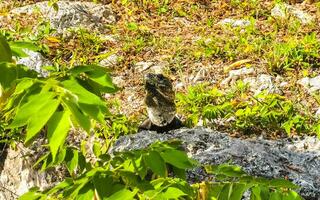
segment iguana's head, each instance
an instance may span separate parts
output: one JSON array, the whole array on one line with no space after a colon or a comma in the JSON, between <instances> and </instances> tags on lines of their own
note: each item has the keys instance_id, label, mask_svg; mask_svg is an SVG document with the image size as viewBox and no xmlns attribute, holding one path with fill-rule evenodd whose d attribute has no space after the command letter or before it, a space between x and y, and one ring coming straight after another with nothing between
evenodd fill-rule
<instances>
[{"instance_id":1,"label":"iguana's head","mask_svg":"<svg viewBox=\"0 0 320 200\"><path fill-rule=\"evenodd\" d=\"M163 95L170 98L173 94L173 98L174 98L174 94L173 87L171 82L168 78L161 74L157 74L149 73L145 75L145 89L147 93L154 94L162 93Z\"/></svg>"}]
</instances>

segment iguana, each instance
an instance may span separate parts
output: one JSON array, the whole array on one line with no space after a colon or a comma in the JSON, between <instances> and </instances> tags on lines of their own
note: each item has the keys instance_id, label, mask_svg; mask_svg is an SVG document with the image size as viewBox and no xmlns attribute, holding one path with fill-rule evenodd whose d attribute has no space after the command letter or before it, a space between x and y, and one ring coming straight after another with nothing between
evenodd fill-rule
<instances>
[{"instance_id":1,"label":"iguana","mask_svg":"<svg viewBox=\"0 0 320 200\"><path fill-rule=\"evenodd\" d=\"M147 108L148 119L143 122L139 127L140 130L151 130L159 132L166 132L173 129L177 129L182 127L182 122L175 116L176 112L175 97L175 93L171 82L168 78L161 74L149 73L145 75L144 79L146 95L144 101Z\"/></svg>"}]
</instances>

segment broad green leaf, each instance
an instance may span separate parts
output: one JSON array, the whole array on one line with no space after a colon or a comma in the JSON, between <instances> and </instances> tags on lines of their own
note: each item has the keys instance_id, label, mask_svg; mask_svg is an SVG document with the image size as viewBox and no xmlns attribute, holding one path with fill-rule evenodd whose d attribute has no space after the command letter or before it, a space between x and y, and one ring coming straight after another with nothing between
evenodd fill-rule
<instances>
[{"instance_id":1,"label":"broad green leaf","mask_svg":"<svg viewBox=\"0 0 320 200\"><path fill-rule=\"evenodd\" d=\"M271 193L270 198L269 200L282 200L282 197L280 196L282 196L280 192L279 191L275 191Z\"/></svg>"},{"instance_id":2,"label":"broad green leaf","mask_svg":"<svg viewBox=\"0 0 320 200\"><path fill-rule=\"evenodd\" d=\"M105 102L101 100L101 98L90 92L81 86L75 79L70 79L72 80L67 80L62 82L62 83L66 89L67 89L73 94L77 96L77 102L76 102L80 108L82 110L94 119L102 123L106 123L104 121L104 116L108 111Z\"/></svg>"},{"instance_id":3,"label":"broad green leaf","mask_svg":"<svg viewBox=\"0 0 320 200\"><path fill-rule=\"evenodd\" d=\"M8 43L4 37L2 36L0 36L0 62L11 62L12 60L12 53Z\"/></svg>"},{"instance_id":4,"label":"broad green leaf","mask_svg":"<svg viewBox=\"0 0 320 200\"><path fill-rule=\"evenodd\" d=\"M125 200L129 200L134 199L134 197L138 191L138 189L133 190L135 191L126 190L128 189L123 189L113 194L109 197L108 196L107 200L120 200L118 199Z\"/></svg>"},{"instance_id":5,"label":"broad green leaf","mask_svg":"<svg viewBox=\"0 0 320 200\"><path fill-rule=\"evenodd\" d=\"M208 195L208 199L212 199L213 196L214 198L218 199L225 184L223 183L213 183L215 184L211 184L209 190Z\"/></svg>"},{"instance_id":6,"label":"broad green leaf","mask_svg":"<svg viewBox=\"0 0 320 200\"><path fill-rule=\"evenodd\" d=\"M32 42L18 41L10 41L9 44L11 48L27 49L33 51L38 51L42 49L40 48L33 43Z\"/></svg>"},{"instance_id":7,"label":"broad green leaf","mask_svg":"<svg viewBox=\"0 0 320 200\"><path fill-rule=\"evenodd\" d=\"M241 200L243 195L245 191L251 187L252 185L247 184L235 183L234 183L231 193L230 199L235 200Z\"/></svg>"},{"instance_id":8,"label":"broad green leaf","mask_svg":"<svg viewBox=\"0 0 320 200\"><path fill-rule=\"evenodd\" d=\"M300 187L287 180L283 179L272 179L271 181L270 179L269 186L277 187L281 187L285 188L296 189Z\"/></svg>"},{"instance_id":9,"label":"broad green leaf","mask_svg":"<svg viewBox=\"0 0 320 200\"><path fill-rule=\"evenodd\" d=\"M27 129L26 137L25 142L26 144L29 143L46 124L51 117L57 109L60 104L60 101L56 99L50 99L41 107L40 107L38 112L34 113L31 117L28 122Z\"/></svg>"},{"instance_id":10,"label":"broad green leaf","mask_svg":"<svg viewBox=\"0 0 320 200\"><path fill-rule=\"evenodd\" d=\"M69 187L72 186L73 182L74 181L70 178L66 178L66 179L55 186L49 190L46 194L53 194L59 191Z\"/></svg>"},{"instance_id":11,"label":"broad green leaf","mask_svg":"<svg viewBox=\"0 0 320 200\"><path fill-rule=\"evenodd\" d=\"M82 73L85 73L92 82L96 84L92 85L94 87L99 87L99 90L101 90L101 92L112 93L110 92L115 92L117 91L117 87L112 83L112 80L109 73L107 69L103 67L95 65L84 65L80 66L77 66L75 67L71 70L70 71L74 76L78 76Z\"/></svg>"},{"instance_id":12,"label":"broad green leaf","mask_svg":"<svg viewBox=\"0 0 320 200\"><path fill-rule=\"evenodd\" d=\"M74 102L70 101L67 99L63 99L64 105L66 105L65 109L69 109L69 110L72 114L73 118L75 119L79 126L81 126L88 134L90 131L91 125L89 117L82 113L78 106Z\"/></svg>"},{"instance_id":13,"label":"broad green leaf","mask_svg":"<svg viewBox=\"0 0 320 200\"><path fill-rule=\"evenodd\" d=\"M171 149L160 153L161 157L168 163L178 168L182 169L186 169L194 167L194 164L191 162L186 153L178 150L172 149Z\"/></svg>"},{"instance_id":14,"label":"broad green leaf","mask_svg":"<svg viewBox=\"0 0 320 200\"><path fill-rule=\"evenodd\" d=\"M14 93L16 94L20 94L21 93L32 86L34 83L34 79L26 78L27 79L22 79L17 85Z\"/></svg>"},{"instance_id":15,"label":"broad green leaf","mask_svg":"<svg viewBox=\"0 0 320 200\"><path fill-rule=\"evenodd\" d=\"M220 194L218 199L221 200L219 199L224 200L231 200L230 198L232 191L233 187L233 183L226 183L223 187Z\"/></svg>"},{"instance_id":16,"label":"broad green leaf","mask_svg":"<svg viewBox=\"0 0 320 200\"><path fill-rule=\"evenodd\" d=\"M113 188L115 184L110 174L101 173L97 173L94 177L93 179L93 183L98 194L101 199L107 199L106 197L111 195L114 189L115 188ZM108 188L107 190L105 189Z\"/></svg>"},{"instance_id":17,"label":"broad green leaf","mask_svg":"<svg viewBox=\"0 0 320 200\"><path fill-rule=\"evenodd\" d=\"M53 100L55 94L51 92L42 92L44 93L40 93L28 96L27 102L18 107L17 112L12 123L7 127L10 128L15 128L20 127L26 125L31 118L31 116L38 112L42 107L48 103L48 101Z\"/></svg>"},{"instance_id":18,"label":"broad green leaf","mask_svg":"<svg viewBox=\"0 0 320 200\"><path fill-rule=\"evenodd\" d=\"M94 196L94 188L93 184L89 183L87 184L82 188L81 189L78 194L76 198L78 200L90 200L95 198L93 198Z\"/></svg>"},{"instance_id":19,"label":"broad green leaf","mask_svg":"<svg viewBox=\"0 0 320 200\"><path fill-rule=\"evenodd\" d=\"M172 170L173 170L175 176L181 179L185 180L186 178L186 173L185 169L177 168L179 167L172 166Z\"/></svg>"},{"instance_id":20,"label":"broad green leaf","mask_svg":"<svg viewBox=\"0 0 320 200\"><path fill-rule=\"evenodd\" d=\"M19 199L17 200L37 200L39 199L44 195L35 191L31 191L29 192L28 192L19 197Z\"/></svg>"},{"instance_id":21,"label":"broad green leaf","mask_svg":"<svg viewBox=\"0 0 320 200\"><path fill-rule=\"evenodd\" d=\"M67 150L66 159L65 157L66 165L67 167L69 172L71 173L69 174L73 174L78 164L78 152L77 150L73 150L69 148Z\"/></svg>"},{"instance_id":22,"label":"broad green leaf","mask_svg":"<svg viewBox=\"0 0 320 200\"><path fill-rule=\"evenodd\" d=\"M168 199L178 199L183 196L184 196L188 195L179 189L174 187L170 187L164 192L164 196Z\"/></svg>"},{"instance_id":23,"label":"broad green leaf","mask_svg":"<svg viewBox=\"0 0 320 200\"><path fill-rule=\"evenodd\" d=\"M67 110L66 110L54 113L48 122L48 127L47 136L49 143L50 150L52 154L53 160L55 160L56 156L57 153L60 147L64 144L65 140L70 128L70 112Z\"/></svg>"},{"instance_id":24,"label":"broad green leaf","mask_svg":"<svg viewBox=\"0 0 320 200\"><path fill-rule=\"evenodd\" d=\"M245 173L241 168L241 167L233 165L225 164L220 164L222 165L214 166L205 166L205 171L206 169L207 173L216 174L221 174L232 177L240 177L244 175L245 175Z\"/></svg>"},{"instance_id":25,"label":"broad green leaf","mask_svg":"<svg viewBox=\"0 0 320 200\"><path fill-rule=\"evenodd\" d=\"M282 200L302 200L302 199L298 194L297 192L293 191L287 191L289 192L285 192L283 195Z\"/></svg>"},{"instance_id":26,"label":"broad green leaf","mask_svg":"<svg viewBox=\"0 0 320 200\"><path fill-rule=\"evenodd\" d=\"M258 200L262 200L261 197L260 192L261 194L261 190L259 186L256 186L252 188L251 191L251 199Z\"/></svg>"},{"instance_id":27,"label":"broad green leaf","mask_svg":"<svg viewBox=\"0 0 320 200\"><path fill-rule=\"evenodd\" d=\"M164 161L158 152L154 151L149 151L148 154L144 155L144 161L149 168L156 174L162 177L166 177L167 174L165 162Z\"/></svg>"},{"instance_id":28,"label":"broad green leaf","mask_svg":"<svg viewBox=\"0 0 320 200\"><path fill-rule=\"evenodd\" d=\"M94 142L93 147L93 152L96 157L99 157L101 154L101 144L98 142Z\"/></svg>"},{"instance_id":29,"label":"broad green leaf","mask_svg":"<svg viewBox=\"0 0 320 200\"><path fill-rule=\"evenodd\" d=\"M12 55L16 57L21 58L28 57L28 55L23 49L19 48L17 48L11 47Z\"/></svg>"},{"instance_id":30,"label":"broad green leaf","mask_svg":"<svg viewBox=\"0 0 320 200\"><path fill-rule=\"evenodd\" d=\"M76 198L78 195L80 190L89 182L89 178L85 177L86 178L79 179L75 181L73 186L67 189L65 189L63 195L69 199L76 199Z\"/></svg>"},{"instance_id":31,"label":"broad green leaf","mask_svg":"<svg viewBox=\"0 0 320 200\"><path fill-rule=\"evenodd\" d=\"M4 90L8 89L9 88L13 85L13 83L17 78L17 73L14 65L13 65L9 63L0 63L0 84Z\"/></svg>"}]
</instances>

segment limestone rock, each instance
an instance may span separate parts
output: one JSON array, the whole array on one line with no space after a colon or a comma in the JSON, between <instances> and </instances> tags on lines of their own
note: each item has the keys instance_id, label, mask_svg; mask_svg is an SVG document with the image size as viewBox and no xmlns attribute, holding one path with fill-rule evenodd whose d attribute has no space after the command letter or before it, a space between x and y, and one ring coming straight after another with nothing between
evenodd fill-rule
<instances>
[{"instance_id":1,"label":"limestone rock","mask_svg":"<svg viewBox=\"0 0 320 200\"><path fill-rule=\"evenodd\" d=\"M5 159L3 164L3 168L0 172L0 199L4 199L8 200L15 199L26 192L32 187L37 186L43 189L47 188L50 182L50 178L46 176L46 173L37 171L38 170L33 169L32 165L34 164L33 159L29 156L32 152L21 144L17 144L17 150L8 149L7 155Z\"/></svg>"},{"instance_id":2,"label":"limestone rock","mask_svg":"<svg viewBox=\"0 0 320 200\"><path fill-rule=\"evenodd\" d=\"M19 58L16 63L18 64L22 64L26 66L30 69L37 71L42 77L47 77L49 72L42 68L46 66L52 66L52 63L41 54L42 53L32 51L27 49L22 50L29 56L27 57Z\"/></svg>"},{"instance_id":3,"label":"limestone rock","mask_svg":"<svg viewBox=\"0 0 320 200\"><path fill-rule=\"evenodd\" d=\"M232 27L246 27L251 25L251 22L248 20L240 19L234 20L236 19L227 18L222 20L217 24L226 25L230 25Z\"/></svg>"},{"instance_id":4,"label":"limestone rock","mask_svg":"<svg viewBox=\"0 0 320 200\"><path fill-rule=\"evenodd\" d=\"M306 77L301 79L296 82L301 85L310 93L316 92L320 90L320 75L312 78Z\"/></svg>"},{"instance_id":5,"label":"limestone rock","mask_svg":"<svg viewBox=\"0 0 320 200\"><path fill-rule=\"evenodd\" d=\"M268 93L274 93L281 94L282 92L274 83L274 77L270 75L265 74L261 74L256 77L249 77L244 79L243 82L249 84L250 90L256 95L262 92L262 91L266 91Z\"/></svg>"},{"instance_id":6,"label":"limestone rock","mask_svg":"<svg viewBox=\"0 0 320 200\"><path fill-rule=\"evenodd\" d=\"M320 197L320 143L319 139L315 137L311 137L288 139L273 141L261 139L249 140L244 140L236 138L232 138L226 134L208 129L200 128L193 129L180 129L160 134L149 131L143 131L134 135L124 136L120 137L110 152L117 152L144 148L156 141L166 141L172 139L177 139L183 141L184 147L189 155L203 164L219 164L231 161L233 164L240 165L248 174L270 178L283 178L287 177L288 179L301 187L299 192L305 199L316 200ZM198 177L198 180L203 180L206 176L202 170L198 168L197 173L192 173L192 176Z\"/></svg>"},{"instance_id":7,"label":"limestone rock","mask_svg":"<svg viewBox=\"0 0 320 200\"><path fill-rule=\"evenodd\" d=\"M229 71L229 76L221 82L221 86L226 86L230 84L231 85L235 83L240 77L247 75L254 74L254 68L250 67L251 68L244 67L236 70L233 70Z\"/></svg>"},{"instance_id":8,"label":"limestone rock","mask_svg":"<svg viewBox=\"0 0 320 200\"><path fill-rule=\"evenodd\" d=\"M111 67L116 66L119 62L119 56L115 54L113 54L104 59L99 62L100 65L104 67Z\"/></svg>"},{"instance_id":9,"label":"limestone rock","mask_svg":"<svg viewBox=\"0 0 320 200\"><path fill-rule=\"evenodd\" d=\"M307 13L291 5L289 5L285 3L278 3L280 4L276 4L274 8L271 11L271 16L282 19L284 18L288 18L291 15L295 17L303 24L309 24L313 22L314 21L314 17L313 17Z\"/></svg>"},{"instance_id":10,"label":"limestone rock","mask_svg":"<svg viewBox=\"0 0 320 200\"><path fill-rule=\"evenodd\" d=\"M75 2L67 1L58 1L57 4L59 8L58 11L48 5L48 1L44 1L11 10L10 14L31 14L34 12L40 12L45 19L49 20L52 28L56 29L58 33L63 33L66 29L71 28L86 28L89 30L93 30L99 28L103 28L103 25L107 23L112 23L116 21L115 16L112 11L110 7L106 5L98 4L91 2L87 2L73 1Z\"/></svg>"}]
</instances>

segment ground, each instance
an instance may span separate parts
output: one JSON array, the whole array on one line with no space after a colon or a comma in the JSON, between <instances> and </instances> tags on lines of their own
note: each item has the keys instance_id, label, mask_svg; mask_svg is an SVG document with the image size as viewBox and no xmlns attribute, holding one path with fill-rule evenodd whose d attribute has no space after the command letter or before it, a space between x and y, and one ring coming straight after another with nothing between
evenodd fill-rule
<instances>
[{"instance_id":1,"label":"ground","mask_svg":"<svg viewBox=\"0 0 320 200\"><path fill-rule=\"evenodd\" d=\"M296 82L303 77L314 77L319 75L320 50L319 35L320 3L309 1L300 2L296 1L287 1L288 4L312 17L311 22L304 22L288 11L286 17L280 18L272 15L273 8L277 5L277 1L239 0L222 1L196 0L190 0L168 1L164 0L146 1L95 1L102 3L110 3L112 9L116 15L117 22L106 26L102 34L83 30L71 37L41 34L36 41L44 46L46 56L63 67L69 67L78 64L95 64L111 55L116 55L117 64L110 67L114 80L122 90L114 95L107 95L106 98L120 103L120 111L133 120L141 121L145 118L146 112L143 102L144 93L143 86L143 74L149 71L159 70L173 80L177 93L186 93L188 87L196 84L205 82L222 90L226 90L230 85L222 87L220 83L229 75L229 71L245 67L254 69L253 77L262 74L268 74L274 77L280 77L285 85L281 90L284 97L295 104L300 104L307 109L310 116L314 116L319 106L319 96L316 92L312 95ZM7 32L12 38L19 39L25 38L28 31L33 33L46 26L44 22L39 26L39 16L25 18L21 16L2 20L3 32ZM40 1L14 1L1 1L0 15L7 16L10 9ZM109 40L103 39L107 35L114 39ZM245 21L232 22L228 19ZM182 112L182 118L186 118Z\"/></svg>"}]
</instances>

